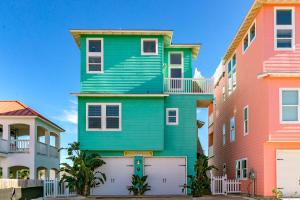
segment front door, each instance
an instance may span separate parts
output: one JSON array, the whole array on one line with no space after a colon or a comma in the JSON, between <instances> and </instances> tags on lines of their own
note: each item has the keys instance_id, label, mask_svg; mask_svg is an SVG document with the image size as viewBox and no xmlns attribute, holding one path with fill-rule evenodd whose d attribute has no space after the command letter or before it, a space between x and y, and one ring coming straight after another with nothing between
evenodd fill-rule
<instances>
[{"instance_id":1,"label":"front door","mask_svg":"<svg viewBox=\"0 0 300 200\"><path fill-rule=\"evenodd\" d=\"M170 84L170 89L182 89L183 84L182 80L183 76L183 69L181 68L172 68L174 67L170 68L170 79L171 77Z\"/></svg>"}]
</instances>

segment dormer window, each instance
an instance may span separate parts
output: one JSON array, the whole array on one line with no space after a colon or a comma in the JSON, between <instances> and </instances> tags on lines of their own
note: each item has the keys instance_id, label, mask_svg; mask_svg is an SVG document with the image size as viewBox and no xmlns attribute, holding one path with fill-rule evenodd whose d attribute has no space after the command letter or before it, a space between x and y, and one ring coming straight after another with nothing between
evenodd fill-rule
<instances>
[{"instance_id":1,"label":"dormer window","mask_svg":"<svg viewBox=\"0 0 300 200\"><path fill-rule=\"evenodd\" d=\"M158 40L156 39L152 39L148 38L150 39L142 39L141 42L141 54L144 55L158 55Z\"/></svg>"},{"instance_id":2,"label":"dormer window","mask_svg":"<svg viewBox=\"0 0 300 200\"><path fill-rule=\"evenodd\" d=\"M87 43L86 47L87 51L86 53L87 57L87 64L86 69L87 67L87 73L103 73L103 39L97 38L89 38L91 39L87 39Z\"/></svg>"}]
</instances>

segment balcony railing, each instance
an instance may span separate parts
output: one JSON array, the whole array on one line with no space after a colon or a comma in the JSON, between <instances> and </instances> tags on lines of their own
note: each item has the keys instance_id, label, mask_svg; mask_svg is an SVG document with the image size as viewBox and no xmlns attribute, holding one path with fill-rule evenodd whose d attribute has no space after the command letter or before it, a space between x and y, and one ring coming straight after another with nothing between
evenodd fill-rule
<instances>
[{"instance_id":1,"label":"balcony railing","mask_svg":"<svg viewBox=\"0 0 300 200\"><path fill-rule=\"evenodd\" d=\"M39 142L37 142L37 153L43 155L47 155L48 153L48 151L47 144Z\"/></svg>"},{"instance_id":2,"label":"balcony railing","mask_svg":"<svg viewBox=\"0 0 300 200\"><path fill-rule=\"evenodd\" d=\"M6 140L0 139L0 153L8 153L8 141Z\"/></svg>"},{"instance_id":3,"label":"balcony railing","mask_svg":"<svg viewBox=\"0 0 300 200\"><path fill-rule=\"evenodd\" d=\"M18 140L11 140L9 146L9 151L12 152L29 152L29 144L30 140L20 140L16 139Z\"/></svg>"},{"instance_id":4,"label":"balcony railing","mask_svg":"<svg viewBox=\"0 0 300 200\"><path fill-rule=\"evenodd\" d=\"M59 155L58 148L51 146L49 146L49 151L50 157L59 158Z\"/></svg>"},{"instance_id":5,"label":"balcony railing","mask_svg":"<svg viewBox=\"0 0 300 200\"><path fill-rule=\"evenodd\" d=\"M208 151L208 158L210 158L214 156L214 150L213 146L209 146Z\"/></svg>"},{"instance_id":6,"label":"balcony railing","mask_svg":"<svg viewBox=\"0 0 300 200\"><path fill-rule=\"evenodd\" d=\"M165 78L164 81L164 91L171 94L213 94L213 81L212 79L196 78L198 79L190 78Z\"/></svg>"}]
</instances>

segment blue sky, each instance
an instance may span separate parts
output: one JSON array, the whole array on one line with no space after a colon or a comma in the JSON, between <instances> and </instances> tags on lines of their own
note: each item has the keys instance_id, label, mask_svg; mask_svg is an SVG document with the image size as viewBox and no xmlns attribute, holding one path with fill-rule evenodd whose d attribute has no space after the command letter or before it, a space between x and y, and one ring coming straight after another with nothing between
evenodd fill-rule
<instances>
[{"instance_id":1,"label":"blue sky","mask_svg":"<svg viewBox=\"0 0 300 200\"><path fill-rule=\"evenodd\" d=\"M80 62L79 51L68 30L73 28L122 29L174 29L173 43L201 43L202 47L198 59L193 62L194 67L198 67L204 76L211 77L216 67L220 61L243 19L251 5L253 0L228 0L224 1L210 0L103 0L94 1L90 0L53 0L49 1L43 0L36 1L32 0L0 0L0 36L1 40L0 51L0 99L16 99L32 107L42 114L65 128L66 132L62 134L62 145L64 146L77 139L77 111L76 98L70 96L69 92L79 92L79 67ZM206 152L207 146L207 125L199 133L202 144ZM207 110L198 110L198 118L207 122Z\"/></svg>"}]
</instances>

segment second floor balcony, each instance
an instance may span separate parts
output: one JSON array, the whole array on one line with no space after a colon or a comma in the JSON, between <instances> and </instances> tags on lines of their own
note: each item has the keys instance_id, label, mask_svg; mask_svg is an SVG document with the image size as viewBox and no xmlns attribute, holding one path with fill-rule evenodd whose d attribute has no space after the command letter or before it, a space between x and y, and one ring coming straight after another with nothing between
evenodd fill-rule
<instances>
[{"instance_id":1,"label":"second floor balcony","mask_svg":"<svg viewBox=\"0 0 300 200\"><path fill-rule=\"evenodd\" d=\"M165 78L164 81L164 91L165 93L174 94L213 94L213 79L197 78Z\"/></svg>"}]
</instances>

